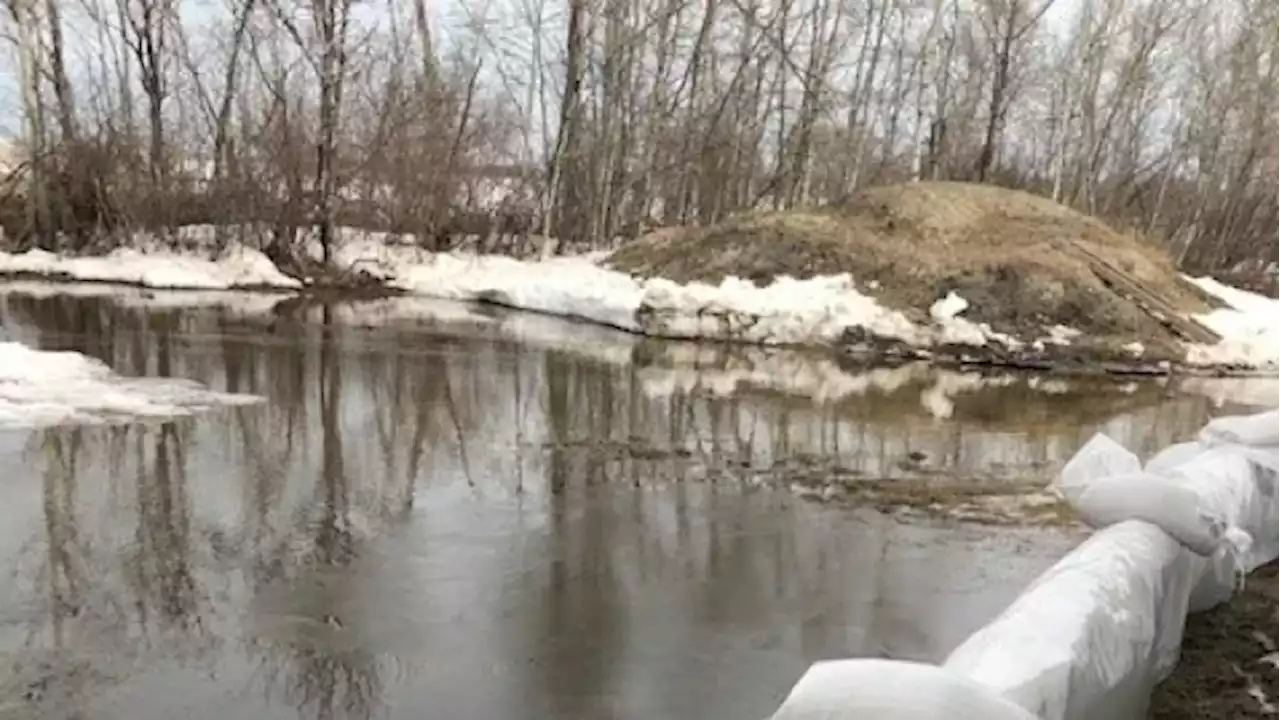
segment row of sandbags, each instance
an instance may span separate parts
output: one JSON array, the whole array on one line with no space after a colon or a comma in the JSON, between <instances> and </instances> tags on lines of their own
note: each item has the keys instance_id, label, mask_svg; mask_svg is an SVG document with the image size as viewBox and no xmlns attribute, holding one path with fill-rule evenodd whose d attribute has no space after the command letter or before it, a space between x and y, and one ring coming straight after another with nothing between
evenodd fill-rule
<instances>
[{"instance_id":1,"label":"row of sandbags","mask_svg":"<svg viewBox=\"0 0 1280 720\"><path fill-rule=\"evenodd\" d=\"M1220 418L1206 425L1195 441L1168 447L1144 464L1132 453L1105 436L1096 436L1066 465L1055 487L1096 533L1034 581L1000 616L967 639L939 666L864 658L814 664L792 689L772 720L901 719L1076 720L1143 719L1153 686L1169 675L1177 661L1187 613L1207 609L1229 598L1249 571L1278 557L1277 470L1280 466L1280 414L1276 412Z\"/></svg>"}]
</instances>

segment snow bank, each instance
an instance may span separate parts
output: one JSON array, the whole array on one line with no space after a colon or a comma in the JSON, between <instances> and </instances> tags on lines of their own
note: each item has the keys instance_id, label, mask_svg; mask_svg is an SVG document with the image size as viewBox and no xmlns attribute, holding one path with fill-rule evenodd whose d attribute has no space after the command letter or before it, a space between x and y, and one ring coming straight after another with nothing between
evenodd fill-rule
<instances>
[{"instance_id":1,"label":"snow bank","mask_svg":"<svg viewBox=\"0 0 1280 720\"><path fill-rule=\"evenodd\" d=\"M248 404L261 401L260 397L215 392L194 381L166 378L126 378L115 374L105 363L78 353L37 351L17 342L0 342L0 430L22 427L38 427L66 424L117 422L140 419L181 416L222 405Z\"/></svg>"},{"instance_id":2,"label":"snow bank","mask_svg":"<svg viewBox=\"0 0 1280 720\"><path fill-rule=\"evenodd\" d=\"M270 260L259 251L232 243L217 259L209 259L199 254L159 250L142 251L130 248L121 248L101 257L66 256L35 249L19 254L0 252L0 274L30 274L51 277L66 277L82 281L123 283L155 288L213 289L248 288L298 288L300 283L280 272Z\"/></svg>"},{"instance_id":3,"label":"snow bank","mask_svg":"<svg viewBox=\"0 0 1280 720\"><path fill-rule=\"evenodd\" d=\"M1170 674L1177 662L1187 613L1205 610L1230 598L1242 574L1276 559L1280 543L1277 467L1280 463L1276 429L1280 416L1273 412L1247 417L1219 418L1205 427L1195 442L1172 446L1153 457L1144 468L1149 485L1173 483L1190 491L1192 507L1153 507L1147 520L1127 519L1108 524L1035 580L999 617L970 636L943 661L940 675L909 684L895 683L886 671L881 684L865 661L816 663L797 684L774 718L861 718L869 700L890 713L876 716L913 718L962 716L947 712L943 702L956 695L952 688L982 688L1042 720L1124 720L1145 717L1152 688ZM1072 479L1078 489L1096 481L1108 493L1128 493L1135 489L1111 481L1133 473L1137 459L1114 443L1096 442L1083 450ZM1188 509L1228 526L1218 547L1207 558L1179 542L1168 530L1185 520ZM1115 506L1132 504L1117 496ZM974 699L989 697L973 690Z\"/></svg>"},{"instance_id":4,"label":"snow bank","mask_svg":"<svg viewBox=\"0 0 1280 720\"><path fill-rule=\"evenodd\" d=\"M1230 306L1194 316L1196 320L1223 337L1223 341L1213 346L1193 345L1188 348L1188 362L1201 365L1239 364L1257 368L1275 369L1280 363L1280 300L1234 288L1207 277L1194 278L1183 276L1189 281Z\"/></svg>"},{"instance_id":5,"label":"snow bank","mask_svg":"<svg viewBox=\"0 0 1280 720\"><path fill-rule=\"evenodd\" d=\"M455 300L482 300L522 309L566 317L582 319L633 332L641 330L637 322L637 311L643 299L643 288L629 276L606 269L584 257L560 257L542 261L528 262L500 256L470 256L439 254L427 258L424 262L399 267L391 282L398 287L417 294Z\"/></svg>"},{"instance_id":6,"label":"snow bank","mask_svg":"<svg viewBox=\"0 0 1280 720\"><path fill-rule=\"evenodd\" d=\"M800 280L782 276L763 288L732 276L716 286L702 283L679 284L662 278L640 279L602 267L597 256L571 256L527 261L498 256L429 253L413 247L366 239L347 241L334 255L340 267L360 268L414 294L456 300L480 300L543 313L581 319L648 336L683 339L715 339L767 345L829 345L870 336L920 347L951 343L983 345L993 342L1016 346L1015 340L958 316L968 303L957 296L950 297L946 313L935 314L933 325L918 326L900 312L883 307L874 298L859 291L848 274Z\"/></svg>"}]
</instances>

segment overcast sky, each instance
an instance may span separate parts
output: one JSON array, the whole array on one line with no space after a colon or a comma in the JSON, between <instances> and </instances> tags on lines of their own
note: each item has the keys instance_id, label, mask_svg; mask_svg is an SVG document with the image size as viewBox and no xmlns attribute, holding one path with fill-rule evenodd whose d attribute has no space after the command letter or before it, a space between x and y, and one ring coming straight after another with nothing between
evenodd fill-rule
<instances>
[{"instance_id":1,"label":"overcast sky","mask_svg":"<svg viewBox=\"0 0 1280 720\"><path fill-rule=\"evenodd\" d=\"M18 88L18 64L12 43L6 37L0 68L0 140L6 137L15 138L21 134L21 109ZM491 17L505 3L488 0L433 0L427 4L434 15L434 29L438 44L447 45L449 41L449 29L463 23L468 4L476 12L484 12L481 8L488 8ZM1075 8L1091 0L1056 0L1044 17L1050 27L1061 30L1065 28ZM185 1L179 0L183 16L198 22L209 15L212 4L203 0ZM385 5L375 2L363 6L377 16L385 17ZM74 76L77 62L74 45L71 44L69 61ZM12 26L5 17L6 22L0 26L0 32L8 33Z\"/></svg>"}]
</instances>

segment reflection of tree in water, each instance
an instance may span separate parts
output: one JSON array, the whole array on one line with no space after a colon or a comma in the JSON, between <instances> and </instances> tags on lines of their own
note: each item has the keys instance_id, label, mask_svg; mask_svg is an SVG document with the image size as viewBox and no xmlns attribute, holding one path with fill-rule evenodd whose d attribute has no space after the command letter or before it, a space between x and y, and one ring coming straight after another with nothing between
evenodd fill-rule
<instances>
[{"instance_id":1,"label":"reflection of tree in water","mask_svg":"<svg viewBox=\"0 0 1280 720\"><path fill-rule=\"evenodd\" d=\"M40 347L49 350L64 350L73 349L109 363L113 361L122 331L140 323L138 318L125 315L94 299L60 295L47 298L38 298L11 293L4 296L2 306L5 313L10 314L21 324L34 329Z\"/></svg>"},{"instance_id":2,"label":"reflection of tree in water","mask_svg":"<svg viewBox=\"0 0 1280 720\"><path fill-rule=\"evenodd\" d=\"M322 719L371 717L380 702L383 683L379 657L361 647L339 647L333 635L344 632L344 620L327 585L320 581L314 594L304 600L321 608L309 608L305 631L287 632L279 637L257 639L250 646L260 659L268 692L276 691L302 715ZM296 586L305 578L332 578L336 569L340 578L332 582L340 584L359 551L352 525L350 480L345 461L342 433L342 365L337 346L339 341L326 308L318 359L318 387L321 437L319 481L314 502L301 508L297 531L307 535L301 557L291 557L297 538L290 534L267 556L255 561L258 592L282 583ZM296 568L298 577L283 577Z\"/></svg>"},{"instance_id":3,"label":"reflection of tree in water","mask_svg":"<svg viewBox=\"0 0 1280 720\"><path fill-rule=\"evenodd\" d=\"M378 441L384 483L400 485L394 506L383 509L388 518L406 518L412 509L415 482L423 468L429 447L442 439L457 445L467 482L473 482L468 455L467 429L453 389L451 368L446 360L438 355L420 355L401 345L387 344L362 355L362 386L368 393L374 420L374 432ZM447 418L439 416L442 408Z\"/></svg>"},{"instance_id":4,"label":"reflection of tree in water","mask_svg":"<svg viewBox=\"0 0 1280 720\"><path fill-rule=\"evenodd\" d=\"M98 684L118 680L131 661L154 650L163 655L206 651L218 641L205 632L203 614L208 610L193 571L188 500L185 489L185 431L175 423L157 427L52 428L32 433L30 449L41 466L41 533L33 541L35 563L15 562L12 584L33 591L31 605L42 609L28 621L22 659L13 666L11 679L35 696L80 697ZM120 501L135 509L133 528L128 528L129 514L119 517L107 510Z\"/></svg>"},{"instance_id":5,"label":"reflection of tree in water","mask_svg":"<svg viewBox=\"0 0 1280 720\"><path fill-rule=\"evenodd\" d=\"M81 593L85 580L85 570L79 557L82 548L76 523L76 468L82 433L78 430L52 430L41 433L41 443L45 461L42 493L47 553L46 581L49 589L49 605L54 647L61 648L66 642L64 621L81 613L83 600Z\"/></svg>"},{"instance_id":6,"label":"reflection of tree in water","mask_svg":"<svg viewBox=\"0 0 1280 720\"><path fill-rule=\"evenodd\" d=\"M264 680L268 691L278 690L284 701L298 710L299 717L313 717L319 720L357 720L373 717L381 701L384 669L375 655L359 648L340 650L330 647L313 647L296 644L285 645L273 644L259 648L266 674Z\"/></svg>"},{"instance_id":7,"label":"reflection of tree in water","mask_svg":"<svg viewBox=\"0 0 1280 720\"><path fill-rule=\"evenodd\" d=\"M141 626L146 629L154 618L161 629L203 630L200 606L203 594L198 591L192 569L192 542L184 444L189 433L181 433L176 423L167 423L155 428L141 428L135 436L137 481L136 494L138 520L134 546L126 561L130 570L127 574L138 598L136 608ZM147 462L148 446L151 450L151 463Z\"/></svg>"},{"instance_id":8,"label":"reflection of tree in water","mask_svg":"<svg viewBox=\"0 0 1280 720\"><path fill-rule=\"evenodd\" d=\"M55 610L63 608L66 616L79 617L86 585L95 587L94 605L115 604L117 599L101 597L110 584L86 576L103 569L97 559L88 559L89 544L81 541L76 517L78 461L86 446L85 436L91 433L99 446L93 451L104 456L114 476L124 471L125 449L132 439L136 520L132 541L121 555L136 622L143 632L201 630L202 598L193 571L189 500L187 496L185 446L191 429L172 422L157 426L102 429L50 429L41 434L46 456L44 510L49 562L48 576Z\"/></svg>"},{"instance_id":9,"label":"reflection of tree in water","mask_svg":"<svg viewBox=\"0 0 1280 720\"><path fill-rule=\"evenodd\" d=\"M595 422L613 414L613 408L599 404L601 400L613 401L611 372L585 372L581 364L560 353L548 352L545 359L548 415L553 437L549 470L550 533L547 552L548 574L536 599L537 609L530 618L534 643L547 643L555 648L552 659L537 666L550 701L569 705L555 708L548 714L557 717L598 716L609 708L589 708L576 705L577 698L605 696L613 686L621 654L627 644L627 595L610 559L615 547L613 532L617 524L603 508L578 518L569 508L600 468L589 460L576 481L566 446L572 441L574 419L586 418L587 432L594 428L605 439L612 433L611 421Z\"/></svg>"}]
</instances>

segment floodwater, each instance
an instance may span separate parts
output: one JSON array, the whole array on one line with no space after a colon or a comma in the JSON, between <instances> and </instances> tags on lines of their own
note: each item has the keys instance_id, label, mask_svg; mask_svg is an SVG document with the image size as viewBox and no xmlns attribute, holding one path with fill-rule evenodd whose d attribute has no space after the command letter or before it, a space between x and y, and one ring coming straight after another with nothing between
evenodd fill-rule
<instances>
[{"instance_id":1,"label":"floodwater","mask_svg":"<svg viewBox=\"0 0 1280 720\"><path fill-rule=\"evenodd\" d=\"M796 496L789 475L825 466L873 479L939 476L994 483L1046 479L1098 428L1147 453L1196 430L1211 410L1211 400L1154 383L1072 382L907 369L843 370L829 360L659 344L540 317L412 301L301 308L270 298L85 291L16 284L0 295L0 333L44 349L73 349L105 360L122 374L191 377L219 390L259 394L268 401L169 421L0 432L0 718L742 718L766 718L812 660L850 656L939 659L1077 540L1069 530L899 518Z\"/></svg>"}]
</instances>

